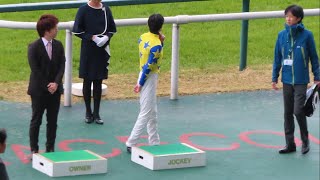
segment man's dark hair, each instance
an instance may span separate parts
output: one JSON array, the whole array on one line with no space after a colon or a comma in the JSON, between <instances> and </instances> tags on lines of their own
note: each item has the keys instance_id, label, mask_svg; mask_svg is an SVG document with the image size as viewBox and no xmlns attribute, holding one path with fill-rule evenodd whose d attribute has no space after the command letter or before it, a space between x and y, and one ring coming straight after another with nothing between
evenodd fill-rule
<instances>
[{"instance_id":1,"label":"man's dark hair","mask_svg":"<svg viewBox=\"0 0 320 180\"><path fill-rule=\"evenodd\" d=\"M149 17L148 22L148 24L150 32L156 34L158 34L163 25L164 21L164 17L160 14L153 14Z\"/></svg>"},{"instance_id":2,"label":"man's dark hair","mask_svg":"<svg viewBox=\"0 0 320 180\"><path fill-rule=\"evenodd\" d=\"M302 7L297 5L292 5L288 6L285 10L284 14L287 15L288 12L291 12L293 16L298 17L296 18L301 18L301 20L297 23L301 23L304 16L304 12Z\"/></svg>"},{"instance_id":3,"label":"man's dark hair","mask_svg":"<svg viewBox=\"0 0 320 180\"><path fill-rule=\"evenodd\" d=\"M2 128L0 130L0 144L4 144L5 140L6 142L7 135L6 130Z\"/></svg>"},{"instance_id":4,"label":"man's dark hair","mask_svg":"<svg viewBox=\"0 0 320 180\"><path fill-rule=\"evenodd\" d=\"M39 19L36 26L37 30L38 33L40 37L44 37L44 35L46 31L50 31L52 29L57 25L59 21L58 18L53 15L48 14L46 15L42 15Z\"/></svg>"}]
</instances>

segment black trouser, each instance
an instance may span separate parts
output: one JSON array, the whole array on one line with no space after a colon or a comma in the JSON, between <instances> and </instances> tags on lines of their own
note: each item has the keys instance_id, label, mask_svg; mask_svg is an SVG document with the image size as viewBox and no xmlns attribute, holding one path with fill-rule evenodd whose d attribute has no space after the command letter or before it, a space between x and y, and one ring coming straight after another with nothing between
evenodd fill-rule
<instances>
[{"instance_id":1,"label":"black trouser","mask_svg":"<svg viewBox=\"0 0 320 180\"><path fill-rule=\"evenodd\" d=\"M47 121L46 132L46 139L47 137L46 146L46 151L50 150L54 150L55 138L56 140L57 121L60 105L60 100L61 94L59 93L55 93L52 95L50 94L38 96L31 96L32 106L32 118L30 124L29 134L30 140L30 145L31 151L33 151L38 152L39 150L38 142L40 126L42 122L42 117L45 110L46 110Z\"/></svg>"},{"instance_id":2,"label":"black trouser","mask_svg":"<svg viewBox=\"0 0 320 180\"><path fill-rule=\"evenodd\" d=\"M102 79L98 80L92 80L84 79L83 84L83 97L85 102L86 110L86 116L90 116L93 115L93 118L97 118L100 117L99 113L101 97L102 93ZM91 85L93 82L93 92L94 106L94 110L92 114L91 105Z\"/></svg>"},{"instance_id":3,"label":"black trouser","mask_svg":"<svg viewBox=\"0 0 320 180\"><path fill-rule=\"evenodd\" d=\"M300 133L302 142L304 143L308 143L308 133L306 117L304 112L303 109L306 98L306 95L307 85L295 85L283 84L284 109L284 127L286 143L289 146L295 146L294 139L294 132L295 126L294 121L294 114L296 118L300 128Z\"/></svg>"}]
</instances>

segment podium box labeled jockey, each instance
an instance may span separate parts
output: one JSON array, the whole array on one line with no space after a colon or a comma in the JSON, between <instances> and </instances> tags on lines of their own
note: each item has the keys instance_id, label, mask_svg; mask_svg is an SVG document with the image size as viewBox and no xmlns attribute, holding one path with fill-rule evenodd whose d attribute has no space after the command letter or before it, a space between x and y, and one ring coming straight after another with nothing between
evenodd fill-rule
<instances>
[{"instance_id":1,"label":"podium box labeled jockey","mask_svg":"<svg viewBox=\"0 0 320 180\"><path fill-rule=\"evenodd\" d=\"M80 151L57 152L45 153L37 154L33 154L32 161L32 167L37 170L46 174L51 177L70 176L90 174L94 174L105 173L107 172L107 159L104 158L88 150L78 150Z\"/></svg>"},{"instance_id":2,"label":"podium box labeled jockey","mask_svg":"<svg viewBox=\"0 0 320 180\"><path fill-rule=\"evenodd\" d=\"M136 163L141 165L149 169L154 170L170 169L181 168L193 167L204 166L206 165L206 153L203 151L189 145L183 143L181 144L171 144L152 146L148 146L132 147L131 160Z\"/></svg>"}]
</instances>

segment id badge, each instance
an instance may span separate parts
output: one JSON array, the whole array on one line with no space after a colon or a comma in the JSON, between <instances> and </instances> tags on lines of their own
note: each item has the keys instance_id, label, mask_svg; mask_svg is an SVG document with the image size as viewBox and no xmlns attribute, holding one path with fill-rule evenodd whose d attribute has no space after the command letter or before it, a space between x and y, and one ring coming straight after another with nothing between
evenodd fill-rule
<instances>
[{"instance_id":1,"label":"id badge","mask_svg":"<svg viewBox=\"0 0 320 180\"><path fill-rule=\"evenodd\" d=\"M291 59L285 59L283 63L285 64L283 65L292 66L293 62L293 60Z\"/></svg>"}]
</instances>

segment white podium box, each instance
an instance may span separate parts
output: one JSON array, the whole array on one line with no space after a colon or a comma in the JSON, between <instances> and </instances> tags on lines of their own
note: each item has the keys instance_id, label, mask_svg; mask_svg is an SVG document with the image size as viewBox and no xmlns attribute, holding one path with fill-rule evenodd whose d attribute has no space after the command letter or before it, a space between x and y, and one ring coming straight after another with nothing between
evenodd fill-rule
<instances>
[{"instance_id":1,"label":"white podium box","mask_svg":"<svg viewBox=\"0 0 320 180\"><path fill-rule=\"evenodd\" d=\"M104 158L88 150L82 150L78 151L57 152L33 154L32 161L32 167L37 170L46 174L51 177L70 176L92 174L107 173L107 159Z\"/></svg>"},{"instance_id":2,"label":"white podium box","mask_svg":"<svg viewBox=\"0 0 320 180\"><path fill-rule=\"evenodd\" d=\"M131 158L132 161L145 167L152 170L170 169L181 168L193 167L204 166L206 165L206 153L203 151L189 145L183 143L181 144L168 144L164 145L150 146L132 147L132 151Z\"/></svg>"},{"instance_id":3,"label":"white podium box","mask_svg":"<svg viewBox=\"0 0 320 180\"><path fill-rule=\"evenodd\" d=\"M74 83L73 82L72 87L71 93L76 96L83 96L82 90L83 88L83 83ZM102 95L106 95L107 93L107 86L106 84L102 84ZM91 85L91 96L93 96L93 85Z\"/></svg>"}]
</instances>

